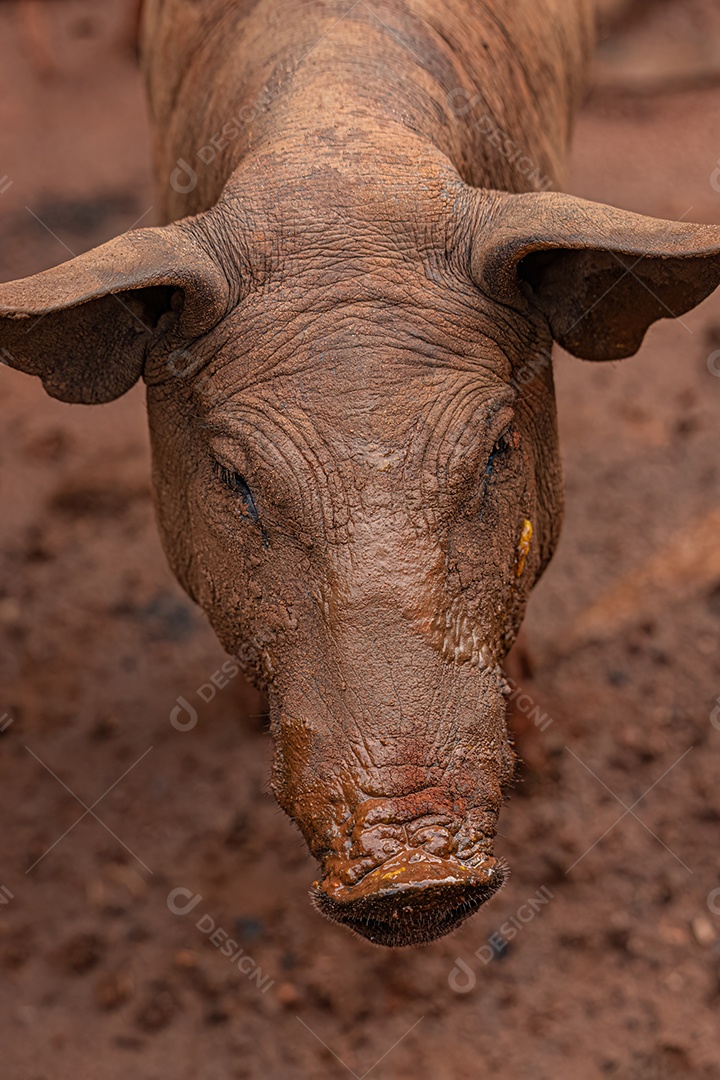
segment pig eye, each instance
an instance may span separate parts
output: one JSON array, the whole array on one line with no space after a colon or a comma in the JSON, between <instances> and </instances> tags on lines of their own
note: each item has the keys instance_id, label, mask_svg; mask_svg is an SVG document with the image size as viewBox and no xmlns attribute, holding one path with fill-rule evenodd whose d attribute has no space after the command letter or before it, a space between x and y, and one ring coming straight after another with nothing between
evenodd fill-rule
<instances>
[{"instance_id":1,"label":"pig eye","mask_svg":"<svg viewBox=\"0 0 720 1080\"><path fill-rule=\"evenodd\" d=\"M242 505L241 516L256 523L260 518L250 489L246 481L237 471L230 469L215 461L213 465L214 474L218 477L222 484L238 498Z\"/></svg>"},{"instance_id":2,"label":"pig eye","mask_svg":"<svg viewBox=\"0 0 720 1080\"><path fill-rule=\"evenodd\" d=\"M486 466L485 475L487 479L492 476L494 468L509 451L513 443L511 430L509 427L497 440L489 456Z\"/></svg>"}]
</instances>

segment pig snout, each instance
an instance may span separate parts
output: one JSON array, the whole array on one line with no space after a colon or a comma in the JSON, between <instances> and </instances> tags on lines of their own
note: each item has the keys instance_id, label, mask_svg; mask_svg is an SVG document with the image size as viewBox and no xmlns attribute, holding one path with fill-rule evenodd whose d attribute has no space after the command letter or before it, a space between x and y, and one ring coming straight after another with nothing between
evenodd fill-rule
<instances>
[{"instance_id":1,"label":"pig snout","mask_svg":"<svg viewBox=\"0 0 720 1080\"><path fill-rule=\"evenodd\" d=\"M375 944L389 946L420 945L445 935L475 911L501 887L508 873L505 865L491 854L494 814L470 812L463 816L448 812L442 804L448 800L439 792L424 792L420 795L397 799L371 799L361 804L341 831L331 855L323 860L323 877L313 885L311 895L318 910Z\"/></svg>"},{"instance_id":2,"label":"pig snout","mask_svg":"<svg viewBox=\"0 0 720 1080\"><path fill-rule=\"evenodd\" d=\"M478 909L505 882L506 867L492 856L473 868L454 857L439 857L407 848L393 856L379 867L363 876L355 886L343 886L337 877L330 875L314 885L311 895L317 908L331 919L345 925L359 935L378 945L395 946L421 945L447 934Z\"/></svg>"},{"instance_id":3,"label":"pig snout","mask_svg":"<svg viewBox=\"0 0 720 1080\"><path fill-rule=\"evenodd\" d=\"M340 624L328 643L318 634L318 656L306 650L302 665L315 676L309 681L297 662L297 673L282 673L275 682L277 697L271 699L271 727L275 741L272 788L280 804L299 826L321 868L310 895L320 912L380 946L420 945L445 935L478 909L503 883L507 870L492 852L503 795L514 774L514 756L505 725L505 703L498 666L448 660L430 629L424 631L398 601L385 612L376 612L375 627Z\"/></svg>"}]
</instances>

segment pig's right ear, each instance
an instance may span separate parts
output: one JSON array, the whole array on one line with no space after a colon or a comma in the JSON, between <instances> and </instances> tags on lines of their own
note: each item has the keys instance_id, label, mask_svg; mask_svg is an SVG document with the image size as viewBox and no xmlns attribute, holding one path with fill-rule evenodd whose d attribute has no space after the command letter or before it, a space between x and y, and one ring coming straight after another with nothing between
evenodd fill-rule
<instances>
[{"instance_id":1,"label":"pig's right ear","mask_svg":"<svg viewBox=\"0 0 720 1080\"><path fill-rule=\"evenodd\" d=\"M472 246L472 275L485 294L510 307L529 306L545 316L554 340L576 356L589 360L615 360L636 353L650 324L658 319L679 316L698 304L720 284L720 227L660 220L556 192L512 194L503 192L477 191L477 217Z\"/></svg>"},{"instance_id":2,"label":"pig's right ear","mask_svg":"<svg viewBox=\"0 0 720 1080\"><path fill-rule=\"evenodd\" d=\"M48 394L66 402L93 404L111 401L129 390L142 374L148 347L172 325L178 323L181 333L191 340L212 328L225 314L230 297L226 277L200 241L196 218L164 227L134 230L61 265L28 278L0 284L0 362L41 378Z\"/></svg>"}]
</instances>

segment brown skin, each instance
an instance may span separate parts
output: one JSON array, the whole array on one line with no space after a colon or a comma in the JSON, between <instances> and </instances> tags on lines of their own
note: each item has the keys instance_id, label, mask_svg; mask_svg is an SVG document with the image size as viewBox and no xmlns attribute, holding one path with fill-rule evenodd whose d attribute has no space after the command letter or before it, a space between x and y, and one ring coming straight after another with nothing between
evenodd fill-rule
<instances>
[{"instance_id":1,"label":"brown skin","mask_svg":"<svg viewBox=\"0 0 720 1080\"><path fill-rule=\"evenodd\" d=\"M554 193L538 192L491 137L477 133L472 108L508 134L544 176L559 177L588 36L586 15L575 2L396 3L348 5L165 0L145 5L145 53L166 217L180 224L137 231L52 271L0 287L0 341L7 362L42 377L50 393L66 401L111 401L143 376L147 383L158 519L169 560L181 583L206 611L222 643L268 691L275 748L272 788L322 866L313 897L320 910L378 944L420 944L448 932L498 889L506 871L492 853L497 816L512 771L500 663L517 633L529 592L552 555L562 515L552 367L547 361L553 338L579 356L599 361L632 354L652 320L692 308L720 282L720 229L655 221ZM244 106L244 120L207 166L196 154Z\"/></svg>"}]
</instances>

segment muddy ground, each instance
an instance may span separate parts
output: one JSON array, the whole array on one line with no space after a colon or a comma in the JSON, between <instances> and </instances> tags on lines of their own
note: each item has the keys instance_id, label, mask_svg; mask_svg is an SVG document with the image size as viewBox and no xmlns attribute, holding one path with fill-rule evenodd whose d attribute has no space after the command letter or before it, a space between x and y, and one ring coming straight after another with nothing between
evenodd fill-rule
<instances>
[{"instance_id":1,"label":"muddy ground","mask_svg":"<svg viewBox=\"0 0 720 1080\"><path fill-rule=\"evenodd\" d=\"M259 699L236 678L211 696L212 678L225 659L203 617L182 594L164 563L153 522L142 389L104 407L89 409L50 401L31 378L0 371L0 749L0 1074L10 1080L231 1080L478 1078L670 1080L720 1077L720 721L712 711L720 692L720 297L717 293L681 322L657 324L635 360L593 367L559 354L556 367L567 498L566 526L555 560L533 597L526 625L532 668L523 675L524 690L546 719L521 740L527 764L503 814L498 848L513 870L508 886L455 936L419 950L381 951L320 919L306 897L315 870L298 833L267 793L270 748ZM0 277L29 275L154 217L141 81L131 51L131 3L0 3ZM720 20L711 3L610 2L592 93L579 119L569 187L575 193L659 216L720 223ZM220 927L244 949L246 973L214 947L197 924ZM180 732L169 721L179 695L195 705L199 722ZM168 894L201 897L189 915L169 911Z\"/></svg>"}]
</instances>

